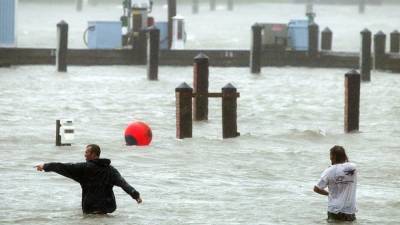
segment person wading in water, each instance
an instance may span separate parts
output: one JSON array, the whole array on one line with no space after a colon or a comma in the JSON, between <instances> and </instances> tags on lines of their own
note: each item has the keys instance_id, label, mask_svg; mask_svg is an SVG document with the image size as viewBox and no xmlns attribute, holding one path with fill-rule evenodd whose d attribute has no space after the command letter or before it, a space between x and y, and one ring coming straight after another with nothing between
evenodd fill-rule
<instances>
[{"instance_id":1,"label":"person wading in water","mask_svg":"<svg viewBox=\"0 0 400 225\"><path fill-rule=\"evenodd\" d=\"M105 214L114 212L116 209L116 203L113 191L113 186L119 186L128 194L140 204L142 201L140 193L130 186L120 174L117 169L110 165L111 161L109 159L99 158L101 151L99 146L95 144L86 145L85 157L87 162L79 163L48 163L35 166L38 171L55 172L61 175L72 179L80 184L82 189L82 209L84 214Z\"/></svg>"},{"instance_id":2,"label":"person wading in water","mask_svg":"<svg viewBox=\"0 0 400 225\"><path fill-rule=\"evenodd\" d=\"M347 161L349 161L344 148L336 145L330 149L330 159L332 165L323 172L319 181L314 187L314 191L319 194L328 196L328 220L353 221L356 219L355 213L356 211L356 196L357 174L356 165ZM329 192L324 189L328 187Z\"/></svg>"}]
</instances>

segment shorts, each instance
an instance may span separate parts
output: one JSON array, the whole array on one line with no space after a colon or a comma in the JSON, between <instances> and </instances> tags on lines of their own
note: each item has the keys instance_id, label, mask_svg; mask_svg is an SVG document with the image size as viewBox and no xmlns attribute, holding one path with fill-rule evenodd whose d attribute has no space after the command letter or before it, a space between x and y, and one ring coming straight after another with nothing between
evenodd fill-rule
<instances>
[{"instance_id":1,"label":"shorts","mask_svg":"<svg viewBox=\"0 0 400 225\"><path fill-rule=\"evenodd\" d=\"M327 213L328 215L328 220L346 221L352 221L356 220L356 218L355 214L347 214L339 212L338 214L333 213L329 212Z\"/></svg>"}]
</instances>

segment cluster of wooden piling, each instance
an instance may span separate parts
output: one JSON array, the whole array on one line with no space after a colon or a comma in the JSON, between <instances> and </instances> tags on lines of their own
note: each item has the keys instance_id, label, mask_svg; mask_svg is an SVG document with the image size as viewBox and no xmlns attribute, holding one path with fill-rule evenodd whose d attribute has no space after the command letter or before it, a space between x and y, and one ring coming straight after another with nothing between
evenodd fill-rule
<instances>
[{"instance_id":1,"label":"cluster of wooden piling","mask_svg":"<svg viewBox=\"0 0 400 225\"><path fill-rule=\"evenodd\" d=\"M233 138L241 135L237 131L237 99L240 95L235 87L229 83L221 89L221 93L209 93L208 89L209 85L209 59L205 54L200 54L194 58L193 87L192 89L188 84L184 83L180 84L175 90L176 96L176 137L179 139L188 138L192 138L193 122L191 121L203 121L208 120L208 98L222 98L222 122L223 138Z\"/></svg>"},{"instance_id":2,"label":"cluster of wooden piling","mask_svg":"<svg viewBox=\"0 0 400 225\"><path fill-rule=\"evenodd\" d=\"M377 32L373 37L373 43L374 49L373 56L371 52L372 40L372 33L367 29L361 30L361 50L358 57L352 54L342 54L335 59L329 60L329 57L336 57L335 52L332 51L333 33L328 27L323 30L320 36L318 24L310 23L308 27L308 50L305 55L297 60L306 61L303 65L312 66L319 64L323 67L331 67L336 64L340 65L339 61L342 59L349 62L341 67L358 67L353 61L358 61L361 72L362 81L370 81L370 72L372 68L376 70L385 70L400 71L400 58L399 54L400 44L400 33L396 30L390 34L390 53L386 53L386 35L381 31ZM250 50L250 67L251 73L260 73L262 65L275 65L267 60L283 58L289 59L290 54L296 53L296 51L285 50L282 52L277 51L273 52L263 49L262 43L263 27L257 23L251 27L252 33L252 42ZM282 63L282 65L297 65L293 63ZM319 38L321 35L321 44L319 45ZM271 55L273 56L268 58L265 58Z\"/></svg>"}]
</instances>

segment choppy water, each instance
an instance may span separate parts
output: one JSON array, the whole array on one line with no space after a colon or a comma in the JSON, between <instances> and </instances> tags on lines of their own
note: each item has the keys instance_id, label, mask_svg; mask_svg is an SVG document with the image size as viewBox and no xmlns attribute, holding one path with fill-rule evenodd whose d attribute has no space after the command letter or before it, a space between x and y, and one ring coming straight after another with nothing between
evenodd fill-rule
<instances>
[{"instance_id":1,"label":"choppy water","mask_svg":"<svg viewBox=\"0 0 400 225\"><path fill-rule=\"evenodd\" d=\"M371 83L362 84L360 134L343 134L344 74L349 69L264 68L261 75L251 75L247 68L211 68L210 91L217 91L228 82L232 82L241 94L238 104L238 128L242 135L237 139L221 140L221 100L211 99L209 122L194 123L194 139L175 140L175 101L174 88L184 81L192 83L192 67L160 67L160 81L154 82L147 81L145 67L137 66L93 67L70 67L67 74L56 73L54 66L25 66L0 69L0 215L0 224L240 224L325 224L326 198L313 193L312 189L320 174L330 164L328 150L334 144L344 145L351 160L358 164L359 174L357 224L396 224L399 220L400 198L399 136L400 128L399 75L374 71ZM120 189L115 187L118 209L112 215L103 217L82 215L80 207L80 186L58 175L38 173L32 167L39 163L52 161L73 162L82 161L84 145L97 142L103 148L103 156L109 158L131 184L141 192L144 202L140 206ZM128 147L124 146L123 131L126 125L132 120L144 120L152 126L154 139L150 147ZM56 148L54 144L55 119L75 118L76 142L72 147ZM33 22L41 35L31 34L30 43L23 34L19 37L21 45L51 47L53 19L52 7L46 7L49 24L40 27ZM199 34L209 32L205 27L194 35L190 46L200 47L200 41L204 40L206 47L247 47L246 26L239 36L238 45L230 44L229 40L215 40ZM40 6L19 4L21 10L34 15ZM90 17L103 14L106 9L89 9ZM351 43L343 41L343 45L358 49L358 39ZM234 29L225 28L219 32L235 33ZM220 7L216 14L229 14ZM31 21L45 20L32 15ZM211 19L201 14L193 17ZM66 14L67 6L59 9ZM391 28L396 21L385 25ZM247 11L248 17L257 16ZM232 24L222 19L227 27ZM78 47L78 41L70 40ZM348 10L347 6L338 9Z\"/></svg>"}]
</instances>

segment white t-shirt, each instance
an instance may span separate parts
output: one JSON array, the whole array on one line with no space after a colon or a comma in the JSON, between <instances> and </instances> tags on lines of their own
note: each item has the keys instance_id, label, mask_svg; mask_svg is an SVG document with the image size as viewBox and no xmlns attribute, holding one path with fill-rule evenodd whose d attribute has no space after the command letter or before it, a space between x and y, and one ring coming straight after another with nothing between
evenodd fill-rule
<instances>
[{"instance_id":1,"label":"white t-shirt","mask_svg":"<svg viewBox=\"0 0 400 225\"><path fill-rule=\"evenodd\" d=\"M325 189L327 186L329 190L328 203L328 212L334 213L336 214L340 212L348 214L352 214L356 212L356 196L357 174L356 165L352 163L346 162L347 163L333 165L328 168L323 172L319 181L317 185L320 189Z\"/></svg>"}]
</instances>

